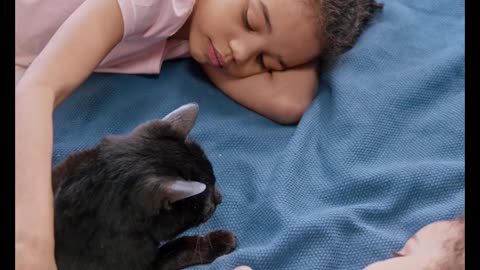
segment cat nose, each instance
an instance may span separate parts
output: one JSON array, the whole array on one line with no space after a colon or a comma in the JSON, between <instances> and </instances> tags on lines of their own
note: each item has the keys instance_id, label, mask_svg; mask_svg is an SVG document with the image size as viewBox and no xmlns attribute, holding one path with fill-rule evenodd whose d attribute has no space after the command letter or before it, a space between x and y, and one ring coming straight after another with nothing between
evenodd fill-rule
<instances>
[{"instance_id":1,"label":"cat nose","mask_svg":"<svg viewBox=\"0 0 480 270\"><path fill-rule=\"evenodd\" d=\"M220 204L222 201L222 197L220 193L217 189L215 189L214 194L214 201L216 205Z\"/></svg>"}]
</instances>

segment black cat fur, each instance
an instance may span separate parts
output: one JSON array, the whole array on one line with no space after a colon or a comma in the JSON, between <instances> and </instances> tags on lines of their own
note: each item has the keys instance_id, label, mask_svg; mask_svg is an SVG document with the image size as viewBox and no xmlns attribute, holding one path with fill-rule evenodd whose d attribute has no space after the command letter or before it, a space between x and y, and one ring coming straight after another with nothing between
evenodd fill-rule
<instances>
[{"instance_id":1,"label":"black cat fur","mask_svg":"<svg viewBox=\"0 0 480 270\"><path fill-rule=\"evenodd\" d=\"M198 105L188 104L179 108L161 120L155 120L142 125L126 136L107 136L94 148L71 155L57 166L52 173L52 183L55 196L55 253L58 270L151 270L155 269L168 270L181 269L193 265L210 263L218 257L229 253L237 247L235 234L226 230L218 230L203 236L186 236L175 239L180 233L207 221L212 215L221 200L221 195L215 187L215 178L211 164L199 145L186 139L193 126L198 113ZM160 241L169 241L158 249Z\"/></svg>"}]
</instances>

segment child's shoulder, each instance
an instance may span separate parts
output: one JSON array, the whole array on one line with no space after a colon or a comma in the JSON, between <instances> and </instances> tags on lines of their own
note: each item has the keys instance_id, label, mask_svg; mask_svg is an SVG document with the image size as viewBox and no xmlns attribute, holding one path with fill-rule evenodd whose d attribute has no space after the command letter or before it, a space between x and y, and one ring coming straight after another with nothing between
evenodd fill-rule
<instances>
[{"instance_id":1,"label":"child's shoulder","mask_svg":"<svg viewBox=\"0 0 480 270\"><path fill-rule=\"evenodd\" d=\"M159 36L167 38L175 33L186 21L192 12L195 0L164 0L160 1L156 0L117 0L121 10L124 21L125 35L144 33L144 35L155 36Z\"/></svg>"}]
</instances>

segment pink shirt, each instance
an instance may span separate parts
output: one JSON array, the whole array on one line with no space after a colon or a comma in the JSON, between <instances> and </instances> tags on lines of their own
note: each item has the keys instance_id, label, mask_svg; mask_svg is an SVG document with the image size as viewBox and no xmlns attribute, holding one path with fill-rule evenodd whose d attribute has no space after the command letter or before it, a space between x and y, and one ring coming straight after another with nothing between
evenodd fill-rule
<instances>
[{"instance_id":1,"label":"pink shirt","mask_svg":"<svg viewBox=\"0 0 480 270\"><path fill-rule=\"evenodd\" d=\"M121 10L124 22L124 32L122 41L111 51L94 71L101 72L127 73L138 74L155 74L160 72L162 62L168 59L189 56L188 42L184 40L166 40L171 36L185 23L193 9L195 0L117 0ZM40 52L60 26L68 17L84 0L15 0L15 61L16 65L28 66Z\"/></svg>"}]
</instances>

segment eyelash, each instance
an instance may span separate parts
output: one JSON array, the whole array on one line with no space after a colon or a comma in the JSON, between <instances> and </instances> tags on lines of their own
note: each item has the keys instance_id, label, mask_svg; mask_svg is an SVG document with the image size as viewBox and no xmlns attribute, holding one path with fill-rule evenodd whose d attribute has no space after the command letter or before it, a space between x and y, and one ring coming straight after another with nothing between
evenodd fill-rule
<instances>
[{"instance_id":1,"label":"eyelash","mask_svg":"<svg viewBox=\"0 0 480 270\"><path fill-rule=\"evenodd\" d=\"M245 10L242 17L243 17L242 20L243 18L243 22L245 26L248 31L253 31L253 29L249 23L248 20L247 15L247 11L249 10Z\"/></svg>"},{"instance_id":2,"label":"eyelash","mask_svg":"<svg viewBox=\"0 0 480 270\"><path fill-rule=\"evenodd\" d=\"M261 68L266 70L267 69L264 62L263 57L263 55L261 54L257 56L257 61Z\"/></svg>"},{"instance_id":3,"label":"eyelash","mask_svg":"<svg viewBox=\"0 0 480 270\"><path fill-rule=\"evenodd\" d=\"M248 31L254 31L254 30L251 26L248 21L247 12L248 10L246 9L243 14L242 17L243 22L245 27ZM259 64L261 68L266 70L267 69L264 62L262 53L257 58L257 63Z\"/></svg>"}]
</instances>

